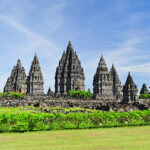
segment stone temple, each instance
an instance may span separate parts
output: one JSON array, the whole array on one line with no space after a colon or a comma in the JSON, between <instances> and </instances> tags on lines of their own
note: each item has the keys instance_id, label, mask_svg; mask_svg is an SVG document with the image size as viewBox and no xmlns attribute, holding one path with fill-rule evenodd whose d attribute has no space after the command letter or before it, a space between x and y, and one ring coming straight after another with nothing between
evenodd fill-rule
<instances>
[{"instance_id":1,"label":"stone temple","mask_svg":"<svg viewBox=\"0 0 150 150\"><path fill-rule=\"evenodd\" d=\"M44 90L43 85L44 85L43 76L41 70L39 61L36 54L35 54L34 58L32 62L28 77L27 78L27 93L34 94L44 94Z\"/></svg>"},{"instance_id":2,"label":"stone temple","mask_svg":"<svg viewBox=\"0 0 150 150\"><path fill-rule=\"evenodd\" d=\"M137 98L137 94L138 90L129 72L125 85L122 87L116 68L115 68L113 64L110 70L111 71L109 71L104 58L105 57L101 56L96 72L93 78L93 95L94 95L93 99L102 100L110 102L135 102ZM68 91L71 90L85 90L85 86L84 82L85 80L84 71L81 65L81 63L77 55L72 46L71 41L69 41L66 51L64 51L60 60L59 63L58 67L56 68L55 79L55 93L51 91L50 87L47 93L47 96L51 97L51 98L63 96L68 96ZM29 95L44 95L44 82L39 61L36 54L35 54L34 58L31 64L30 70L28 76L26 75L24 67L22 67L21 62L18 58L17 65L13 67L11 74L8 78L4 88L4 92L15 92L13 91L23 92ZM140 92L141 94L145 94L149 93L149 91L144 83L143 86Z\"/></svg>"},{"instance_id":3,"label":"stone temple","mask_svg":"<svg viewBox=\"0 0 150 150\"><path fill-rule=\"evenodd\" d=\"M131 76L129 71L128 75L125 85L123 87L123 101L126 102L131 102L136 101L137 97L137 93L138 91L137 87L134 82L132 77Z\"/></svg>"},{"instance_id":4,"label":"stone temple","mask_svg":"<svg viewBox=\"0 0 150 150\"><path fill-rule=\"evenodd\" d=\"M21 66L21 61L22 60L18 59L16 67L15 65L12 71L10 77L8 77L6 84L4 88L4 92L13 92L11 91L25 92L27 91L26 76L25 70L24 67Z\"/></svg>"},{"instance_id":5,"label":"stone temple","mask_svg":"<svg viewBox=\"0 0 150 150\"><path fill-rule=\"evenodd\" d=\"M140 94L149 94L149 91L145 83L142 85L141 91L140 89Z\"/></svg>"},{"instance_id":6,"label":"stone temple","mask_svg":"<svg viewBox=\"0 0 150 150\"><path fill-rule=\"evenodd\" d=\"M4 88L4 92L13 92L15 91L22 92L30 94L44 94L44 90L43 86L44 84L43 77L40 66L37 56L35 55L32 63L31 66L29 73L29 74L27 77L26 75L24 67L21 66L21 62L18 58L17 64L13 69L11 73L10 77L8 77L6 84Z\"/></svg>"},{"instance_id":7,"label":"stone temple","mask_svg":"<svg viewBox=\"0 0 150 150\"><path fill-rule=\"evenodd\" d=\"M114 97L113 94L113 89L112 91L113 86L113 82L111 77L108 71L108 69L106 65L106 63L103 56L102 55L98 64L97 70L94 76L93 83L93 92L95 99L109 99L113 97Z\"/></svg>"},{"instance_id":8,"label":"stone temple","mask_svg":"<svg viewBox=\"0 0 150 150\"><path fill-rule=\"evenodd\" d=\"M119 78L118 74L114 66L114 64L113 64L111 69L110 72L110 76L112 79L113 83L112 87L113 91L113 95L114 95L116 99L118 99L122 100L123 96L123 89L120 81Z\"/></svg>"},{"instance_id":9,"label":"stone temple","mask_svg":"<svg viewBox=\"0 0 150 150\"><path fill-rule=\"evenodd\" d=\"M81 67L81 63L77 55L72 46L71 41L69 41L69 43L67 47L67 50L63 52L62 58L60 59L59 64L56 70L55 77L55 92L56 96L63 96L67 95L68 91L71 90L83 90L85 89L84 80L85 80L83 68Z\"/></svg>"}]
</instances>

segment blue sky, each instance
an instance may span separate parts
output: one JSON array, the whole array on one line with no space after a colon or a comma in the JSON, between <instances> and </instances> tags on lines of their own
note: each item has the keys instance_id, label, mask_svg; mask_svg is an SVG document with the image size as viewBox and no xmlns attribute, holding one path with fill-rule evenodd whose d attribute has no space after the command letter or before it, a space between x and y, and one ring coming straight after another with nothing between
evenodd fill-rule
<instances>
[{"instance_id":1,"label":"blue sky","mask_svg":"<svg viewBox=\"0 0 150 150\"><path fill-rule=\"evenodd\" d=\"M64 49L65 51L69 40L71 40L75 51L76 51L81 61L85 74L86 79L85 81L86 89L88 88L93 89L92 85L93 79L101 54L103 54L109 69L114 62L123 86L124 84L129 70L133 78L138 87L139 91L144 81L150 87L150 14L150 1L142 0L62 0L0 0L0 53L1 51L0 60L0 91L2 91L7 78L10 74L13 67L16 63L18 58L20 58L27 74L28 74L31 63L36 52L39 59L45 82L44 87L46 93L49 86L54 90L55 79L54 81L55 71Z\"/></svg>"}]
</instances>

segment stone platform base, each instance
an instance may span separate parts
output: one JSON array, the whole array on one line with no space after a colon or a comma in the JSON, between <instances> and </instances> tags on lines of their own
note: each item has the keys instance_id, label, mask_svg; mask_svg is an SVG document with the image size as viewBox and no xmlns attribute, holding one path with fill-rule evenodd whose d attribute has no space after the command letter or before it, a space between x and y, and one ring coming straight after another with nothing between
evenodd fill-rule
<instances>
[{"instance_id":1,"label":"stone platform base","mask_svg":"<svg viewBox=\"0 0 150 150\"><path fill-rule=\"evenodd\" d=\"M42 95L44 96L32 96L27 95L22 99L13 99L9 97L6 99L1 98L0 101L0 106L3 107L22 107L26 106L45 107L67 107L65 108L72 107L76 107L94 109L98 110L113 111L120 111L118 112L137 110L141 110L150 109L150 99L145 100L143 99L138 99L136 102L124 103L116 101L114 103L114 100L111 101L111 99L107 100L85 100L79 99L61 98L53 98L48 96Z\"/></svg>"}]
</instances>

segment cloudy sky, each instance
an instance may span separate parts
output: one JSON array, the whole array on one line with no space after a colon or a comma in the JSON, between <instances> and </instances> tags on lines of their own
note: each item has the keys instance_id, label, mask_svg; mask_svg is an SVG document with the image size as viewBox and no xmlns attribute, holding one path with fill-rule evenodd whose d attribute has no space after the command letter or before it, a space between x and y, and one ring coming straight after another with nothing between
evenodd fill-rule
<instances>
[{"instance_id":1,"label":"cloudy sky","mask_svg":"<svg viewBox=\"0 0 150 150\"><path fill-rule=\"evenodd\" d=\"M18 58L20 58L27 74L28 74L31 63L36 52L39 59L45 82L45 93L49 86L54 90L54 81L55 71L64 49L65 51L69 40L71 40L74 48L78 55L84 68L85 75L86 79L85 83L86 87L92 89L92 84L93 76L96 70L101 54L103 54L109 69L113 63L115 65L122 83L124 85L129 70L133 78L139 89L144 81L150 87L150 1L146 0L70 0L0 0L0 91L2 91L7 78L10 74L13 67L16 63Z\"/></svg>"}]
</instances>

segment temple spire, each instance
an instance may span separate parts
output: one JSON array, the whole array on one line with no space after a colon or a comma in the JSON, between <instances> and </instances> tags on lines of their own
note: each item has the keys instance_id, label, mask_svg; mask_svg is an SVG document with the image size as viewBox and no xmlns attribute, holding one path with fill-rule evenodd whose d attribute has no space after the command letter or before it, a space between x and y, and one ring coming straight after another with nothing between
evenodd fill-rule
<instances>
[{"instance_id":1,"label":"temple spire","mask_svg":"<svg viewBox=\"0 0 150 150\"><path fill-rule=\"evenodd\" d=\"M20 67L21 67L21 60L19 58L17 61L17 66Z\"/></svg>"},{"instance_id":2,"label":"temple spire","mask_svg":"<svg viewBox=\"0 0 150 150\"><path fill-rule=\"evenodd\" d=\"M60 58L59 64L56 70L55 79L55 92L56 96L62 96L67 95L69 90L84 90L85 87L84 82L85 78L84 76L84 72L79 59L77 55L73 49L71 42L70 40L65 53L64 51L61 60Z\"/></svg>"},{"instance_id":3,"label":"temple spire","mask_svg":"<svg viewBox=\"0 0 150 150\"><path fill-rule=\"evenodd\" d=\"M52 93L50 86L47 93L47 95L53 97L54 95L53 91Z\"/></svg>"},{"instance_id":4,"label":"temple spire","mask_svg":"<svg viewBox=\"0 0 150 150\"><path fill-rule=\"evenodd\" d=\"M145 83L142 85L141 91L140 89L140 94L149 94L149 91Z\"/></svg>"},{"instance_id":5,"label":"temple spire","mask_svg":"<svg viewBox=\"0 0 150 150\"><path fill-rule=\"evenodd\" d=\"M70 51L74 53L74 51L71 41L69 41L67 48L67 52L71 52Z\"/></svg>"},{"instance_id":6,"label":"temple spire","mask_svg":"<svg viewBox=\"0 0 150 150\"><path fill-rule=\"evenodd\" d=\"M39 61L36 54L35 54L34 58L32 62L31 66L27 80L27 92L31 94L44 94L44 90L43 86L44 84L43 77L40 66Z\"/></svg>"},{"instance_id":7,"label":"temple spire","mask_svg":"<svg viewBox=\"0 0 150 150\"><path fill-rule=\"evenodd\" d=\"M98 99L106 99L104 100L108 99L107 100L111 98L109 97L113 97L112 87L112 83L113 84L110 76L108 70L105 60L103 56L104 55L102 55L99 62L96 73L95 73L93 81L93 93L95 98Z\"/></svg>"},{"instance_id":8,"label":"temple spire","mask_svg":"<svg viewBox=\"0 0 150 150\"><path fill-rule=\"evenodd\" d=\"M128 73L128 75L125 85L123 87L123 101L126 102L136 101L137 97L137 94L138 90L136 84L135 84L131 75L129 71Z\"/></svg>"},{"instance_id":9,"label":"temple spire","mask_svg":"<svg viewBox=\"0 0 150 150\"><path fill-rule=\"evenodd\" d=\"M35 52L34 58L32 62L32 65L37 64L39 64L39 61L37 57L37 54Z\"/></svg>"},{"instance_id":10,"label":"temple spire","mask_svg":"<svg viewBox=\"0 0 150 150\"><path fill-rule=\"evenodd\" d=\"M26 92L27 90L26 79L26 75L24 67L21 66L21 60L19 59L18 58L16 66L14 66L14 68L12 70L10 77L8 79L4 88L4 92L16 91L21 92Z\"/></svg>"},{"instance_id":11,"label":"temple spire","mask_svg":"<svg viewBox=\"0 0 150 150\"><path fill-rule=\"evenodd\" d=\"M113 63L110 71L110 77L112 78L113 84L113 94L116 98L117 99L122 100L123 96L122 87L121 82L120 82L118 74L115 68L114 64Z\"/></svg>"}]
</instances>

